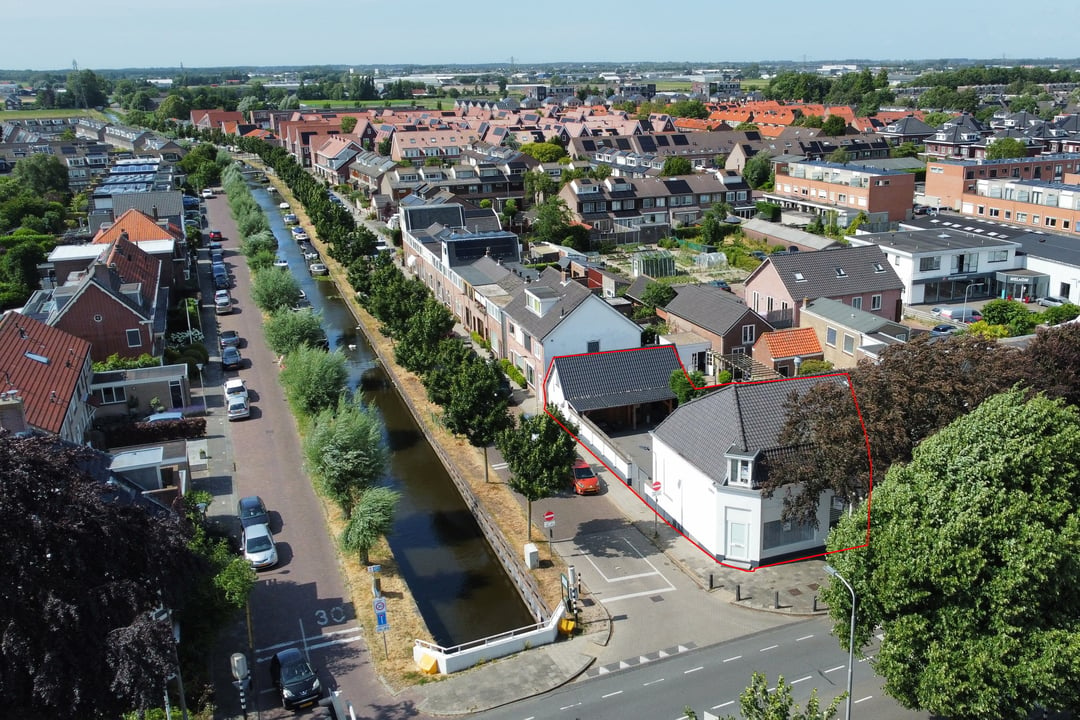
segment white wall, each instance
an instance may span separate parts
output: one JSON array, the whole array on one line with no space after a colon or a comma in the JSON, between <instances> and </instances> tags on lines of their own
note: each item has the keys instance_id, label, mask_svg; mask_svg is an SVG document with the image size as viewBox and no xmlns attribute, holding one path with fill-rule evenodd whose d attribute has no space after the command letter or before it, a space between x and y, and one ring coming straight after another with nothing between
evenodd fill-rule
<instances>
[{"instance_id":1,"label":"white wall","mask_svg":"<svg viewBox=\"0 0 1080 720\"><path fill-rule=\"evenodd\" d=\"M599 341L601 351L641 347L641 327L621 314L597 296L589 296L562 321L543 341L544 365L538 372L546 372L551 359L558 356L587 353L589 341Z\"/></svg>"}]
</instances>

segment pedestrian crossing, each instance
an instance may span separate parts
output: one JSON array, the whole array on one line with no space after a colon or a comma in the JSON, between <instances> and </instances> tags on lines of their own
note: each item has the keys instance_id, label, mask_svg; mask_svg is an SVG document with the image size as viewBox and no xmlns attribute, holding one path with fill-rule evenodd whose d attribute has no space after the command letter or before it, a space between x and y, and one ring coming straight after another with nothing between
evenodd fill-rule
<instances>
[{"instance_id":1,"label":"pedestrian crossing","mask_svg":"<svg viewBox=\"0 0 1080 720\"><path fill-rule=\"evenodd\" d=\"M671 656L687 652L697 648L696 643L690 642L641 655L600 666L594 666L585 672L584 677L589 678L596 677L632 668Z\"/></svg>"}]
</instances>

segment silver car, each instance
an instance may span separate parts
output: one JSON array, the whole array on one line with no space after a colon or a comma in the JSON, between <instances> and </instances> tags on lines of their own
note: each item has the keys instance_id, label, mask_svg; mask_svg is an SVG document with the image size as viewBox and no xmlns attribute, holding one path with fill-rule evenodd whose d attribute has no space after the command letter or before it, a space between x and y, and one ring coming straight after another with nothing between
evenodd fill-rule
<instances>
[{"instance_id":1,"label":"silver car","mask_svg":"<svg viewBox=\"0 0 1080 720\"><path fill-rule=\"evenodd\" d=\"M1069 300L1066 298L1054 296L1046 296L1038 299L1037 304L1044 307L1055 307L1069 304Z\"/></svg>"},{"instance_id":2,"label":"silver car","mask_svg":"<svg viewBox=\"0 0 1080 720\"><path fill-rule=\"evenodd\" d=\"M274 540L268 525L264 524L254 524L243 528L243 549L245 559L249 561L253 568L258 569L273 567L279 561Z\"/></svg>"}]
</instances>

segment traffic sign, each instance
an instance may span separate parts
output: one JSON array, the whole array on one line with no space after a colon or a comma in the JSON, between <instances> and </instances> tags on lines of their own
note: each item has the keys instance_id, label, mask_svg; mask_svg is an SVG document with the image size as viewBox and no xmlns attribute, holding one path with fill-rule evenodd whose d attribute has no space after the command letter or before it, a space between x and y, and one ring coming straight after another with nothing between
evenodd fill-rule
<instances>
[{"instance_id":1,"label":"traffic sign","mask_svg":"<svg viewBox=\"0 0 1080 720\"><path fill-rule=\"evenodd\" d=\"M547 522L551 522L555 520L555 515L553 511L547 511L544 515L544 520Z\"/></svg>"},{"instance_id":2,"label":"traffic sign","mask_svg":"<svg viewBox=\"0 0 1080 720\"><path fill-rule=\"evenodd\" d=\"M661 489L661 481L657 480L652 483L651 487L654 493L659 493Z\"/></svg>"},{"instance_id":3,"label":"traffic sign","mask_svg":"<svg viewBox=\"0 0 1080 720\"><path fill-rule=\"evenodd\" d=\"M375 613L377 626L376 629L377 632L386 632L389 628L386 600L383 597L373 598L373 608Z\"/></svg>"},{"instance_id":4,"label":"traffic sign","mask_svg":"<svg viewBox=\"0 0 1080 720\"><path fill-rule=\"evenodd\" d=\"M375 564L377 565L371 565L367 566L368 573L377 573L381 571L381 565Z\"/></svg>"}]
</instances>

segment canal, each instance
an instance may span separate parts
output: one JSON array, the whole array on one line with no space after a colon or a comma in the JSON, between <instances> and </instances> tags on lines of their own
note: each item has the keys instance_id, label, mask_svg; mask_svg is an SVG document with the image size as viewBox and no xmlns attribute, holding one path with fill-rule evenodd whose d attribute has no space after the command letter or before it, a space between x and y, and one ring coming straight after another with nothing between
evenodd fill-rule
<instances>
[{"instance_id":1,"label":"canal","mask_svg":"<svg viewBox=\"0 0 1080 720\"><path fill-rule=\"evenodd\" d=\"M276 196L269 195L264 186L252 185L252 194L265 211L279 245L278 256L285 259L314 309L319 312L332 349L346 354L350 390L362 393L364 399L378 409L385 423L391 463L385 483L402 494L389 544L434 641L441 645L450 646L535 623L513 584L507 576L443 466L388 377L332 281L312 278L302 253L282 219Z\"/></svg>"}]
</instances>

